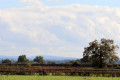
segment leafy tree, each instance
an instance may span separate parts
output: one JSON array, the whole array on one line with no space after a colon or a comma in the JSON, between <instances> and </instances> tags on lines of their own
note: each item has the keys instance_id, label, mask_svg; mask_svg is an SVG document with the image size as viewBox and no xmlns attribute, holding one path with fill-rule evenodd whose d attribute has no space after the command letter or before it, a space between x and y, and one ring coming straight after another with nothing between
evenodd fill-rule
<instances>
[{"instance_id":1,"label":"leafy tree","mask_svg":"<svg viewBox=\"0 0 120 80\"><path fill-rule=\"evenodd\" d=\"M18 58L18 62L22 62L21 63L25 62L29 62L29 61L26 57L26 55L20 55Z\"/></svg>"},{"instance_id":2,"label":"leafy tree","mask_svg":"<svg viewBox=\"0 0 120 80\"><path fill-rule=\"evenodd\" d=\"M79 62L78 61L74 61L76 62L73 62L72 66L79 66Z\"/></svg>"},{"instance_id":3,"label":"leafy tree","mask_svg":"<svg viewBox=\"0 0 120 80\"><path fill-rule=\"evenodd\" d=\"M2 63L6 63L10 64L11 62L11 60L7 59L3 60L2 59Z\"/></svg>"},{"instance_id":4,"label":"leafy tree","mask_svg":"<svg viewBox=\"0 0 120 80\"><path fill-rule=\"evenodd\" d=\"M85 56L81 59L79 60L83 63L86 63L91 62L91 56Z\"/></svg>"},{"instance_id":5,"label":"leafy tree","mask_svg":"<svg viewBox=\"0 0 120 80\"><path fill-rule=\"evenodd\" d=\"M89 60L90 58L94 66L97 66L101 68L105 66L106 65L108 64L106 63L113 63L119 60L118 56L116 55L119 54L115 51L119 48L118 45L114 45L114 41L110 39L104 39L103 37L99 43L97 40L93 40L95 41L89 43L89 46L84 48L83 58L87 57L87 61L89 57Z\"/></svg>"},{"instance_id":6,"label":"leafy tree","mask_svg":"<svg viewBox=\"0 0 120 80\"><path fill-rule=\"evenodd\" d=\"M46 63L45 62L45 61L42 56L36 56L36 58L32 61L42 64Z\"/></svg>"}]
</instances>

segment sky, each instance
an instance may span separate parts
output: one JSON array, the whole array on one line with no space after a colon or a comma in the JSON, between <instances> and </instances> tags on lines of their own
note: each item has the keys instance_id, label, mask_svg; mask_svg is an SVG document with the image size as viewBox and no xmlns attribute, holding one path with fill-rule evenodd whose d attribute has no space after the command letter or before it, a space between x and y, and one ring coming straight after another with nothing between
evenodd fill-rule
<instances>
[{"instance_id":1,"label":"sky","mask_svg":"<svg viewBox=\"0 0 120 80\"><path fill-rule=\"evenodd\" d=\"M78 58L82 58L84 49L85 46L86 48L89 44L89 42L96 40L94 39L100 40L101 38L112 39L114 40L116 45L120 46L120 4L119 6L120 0L68 0L16 0L0 0L0 55L7 56L18 56L22 54L29 56L45 55L54 56L71 57ZM119 54L120 50L118 50ZM120 56L120 54L117 55Z\"/></svg>"}]
</instances>

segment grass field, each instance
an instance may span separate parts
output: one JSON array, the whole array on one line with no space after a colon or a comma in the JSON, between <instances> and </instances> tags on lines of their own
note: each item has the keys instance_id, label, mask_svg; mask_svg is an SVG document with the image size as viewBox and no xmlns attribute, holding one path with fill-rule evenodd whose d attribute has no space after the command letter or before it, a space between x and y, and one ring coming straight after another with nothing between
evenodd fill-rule
<instances>
[{"instance_id":1,"label":"grass field","mask_svg":"<svg viewBox=\"0 0 120 80\"><path fill-rule=\"evenodd\" d=\"M0 75L0 80L116 80L120 80L120 77L115 77L112 79L112 77L85 77L71 76L15 76L7 75L9 76L4 75Z\"/></svg>"}]
</instances>

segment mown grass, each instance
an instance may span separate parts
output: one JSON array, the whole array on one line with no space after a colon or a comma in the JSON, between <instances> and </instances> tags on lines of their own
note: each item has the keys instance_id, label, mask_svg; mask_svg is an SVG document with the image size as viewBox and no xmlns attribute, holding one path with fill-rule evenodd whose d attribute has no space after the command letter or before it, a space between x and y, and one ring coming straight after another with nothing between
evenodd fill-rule
<instances>
[{"instance_id":1,"label":"mown grass","mask_svg":"<svg viewBox=\"0 0 120 80\"><path fill-rule=\"evenodd\" d=\"M120 80L120 77L113 77L114 78L112 79L112 77L85 77L73 76L20 76L16 75L18 76L13 75L15 76L10 75L6 76L8 75L0 75L0 80L115 80Z\"/></svg>"}]
</instances>

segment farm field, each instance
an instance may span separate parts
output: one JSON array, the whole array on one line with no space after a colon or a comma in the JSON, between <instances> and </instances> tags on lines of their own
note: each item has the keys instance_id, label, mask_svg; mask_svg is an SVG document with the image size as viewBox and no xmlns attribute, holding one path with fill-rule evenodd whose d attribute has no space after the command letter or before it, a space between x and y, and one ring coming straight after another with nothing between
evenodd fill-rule
<instances>
[{"instance_id":1,"label":"farm field","mask_svg":"<svg viewBox=\"0 0 120 80\"><path fill-rule=\"evenodd\" d=\"M75 66L77 67L73 66L75 67L71 66L36 66L26 67L14 66L11 66L7 67L0 67L0 74L3 75L37 75L35 74L42 76L44 75L45 77L46 75L49 76L49 73L52 73L53 76L84 76L82 75L87 76L89 76L94 75L92 74L99 76L97 75L102 75L107 77L114 76L120 77L120 69L102 69L91 67L83 67Z\"/></svg>"},{"instance_id":2,"label":"farm field","mask_svg":"<svg viewBox=\"0 0 120 80\"><path fill-rule=\"evenodd\" d=\"M120 80L120 77L113 77L114 78L112 79L112 77L85 77L73 76L17 76L13 75L15 76L11 75L6 76L8 75L1 75L0 78L0 80L116 80Z\"/></svg>"}]
</instances>

